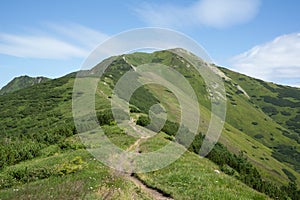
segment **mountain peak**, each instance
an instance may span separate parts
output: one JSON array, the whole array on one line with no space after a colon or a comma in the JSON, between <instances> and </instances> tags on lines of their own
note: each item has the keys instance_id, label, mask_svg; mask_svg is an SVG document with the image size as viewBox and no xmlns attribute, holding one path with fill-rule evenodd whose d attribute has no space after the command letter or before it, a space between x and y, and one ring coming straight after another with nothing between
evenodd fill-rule
<instances>
[{"instance_id":1,"label":"mountain peak","mask_svg":"<svg viewBox=\"0 0 300 200\"><path fill-rule=\"evenodd\" d=\"M49 79L49 78L41 76L35 77L31 77L27 75L21 75L23 76L16 77L6 85L0 90L0 95L4 95L5 94L14 92L21 89L29 87L33 85L38 84L42 82L48 81Z\"/></svg>"}]
</instances>

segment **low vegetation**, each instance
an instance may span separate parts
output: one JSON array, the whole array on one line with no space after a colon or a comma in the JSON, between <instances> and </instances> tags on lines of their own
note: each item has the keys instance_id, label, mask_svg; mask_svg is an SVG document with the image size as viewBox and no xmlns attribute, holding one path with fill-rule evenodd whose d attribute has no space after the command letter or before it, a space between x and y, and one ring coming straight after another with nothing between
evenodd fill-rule
<instances>
[{"instance_id":1,"label":"low vegetation","mask_svg":"<svg viewBox=\"0 0 300 200\"><path fill-rule=\"evenodd\" d=\"M152 110L156 114L167 112L167 118L161 132L140 144L140 152L150 152L170 142L176 142L189 149L180 159L163 169L153 172L133 175L147 186L175 199L269 199L300 199L299 185L300 179L300 140L299 113L300 91L299 89L268 83L220 68L228 78L224 78L227 98L227 117L220 141L208 155L207 159L200 158L198 154L204 137L201 133L205 133L209 125L211 102L202 77L194 70L186 60L168 51L163 51L150 54L142 53L135 53L128 55L117 56L100 81L95 96L95 105L97 119L108 138L119 147L126 149L138 140L128 134L118 124L109 108L114 86L123 74L142 64L147 63L160 63L171 67L184 75L195 91L200 103L201 117L199 132L191 146L186 145L185 135L175 136L178 130L187 134L192 134L185 126L179 127L180 115L180 107L176 98L168 89L154 85L146 85L135 91L130 100L130 113L128 114L121 110L113 110L118 116L118 120L129 120L154 131L158 129L151 121L148 110L159 103L164 109ZM72 116L72 96L80 96L85 94L81 92L72 94L75 74L73 73L58 79L49 80L0 96L0 195L1 199L108 199L152 199L150 195L127 178L96 161L85 149L78 137ZM95 127L82 127L82 130L89 130Z\"/></svg>"}]
</instances>

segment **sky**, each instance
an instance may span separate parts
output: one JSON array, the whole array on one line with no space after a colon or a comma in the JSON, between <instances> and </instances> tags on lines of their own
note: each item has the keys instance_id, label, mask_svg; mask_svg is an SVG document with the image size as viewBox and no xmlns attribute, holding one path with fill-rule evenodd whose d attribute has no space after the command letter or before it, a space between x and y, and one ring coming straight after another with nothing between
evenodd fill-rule
<instances>
[{"instance_id":1,"label":"sky","mask_svg":"<svg viewBox=\"0 0 300 200\"><path fill-rule=\"evenodd\" d=\"M157 27L173 29L185 34L193 39L204 48L216 64L260 79L286 85L300 87L300 0L188 0L176 1L168 0L162 1L158 0L144 1L129 0L125 1L119 0L78 0L74 1L60 0L30 0L22 1L18 0L1 1L0 24L0 88L17 76L23 75L36 76L43 76L55 78L80 69L84 60L94 48L110 37L127 30L146 27Z\"/></svg>"}]
</instances>

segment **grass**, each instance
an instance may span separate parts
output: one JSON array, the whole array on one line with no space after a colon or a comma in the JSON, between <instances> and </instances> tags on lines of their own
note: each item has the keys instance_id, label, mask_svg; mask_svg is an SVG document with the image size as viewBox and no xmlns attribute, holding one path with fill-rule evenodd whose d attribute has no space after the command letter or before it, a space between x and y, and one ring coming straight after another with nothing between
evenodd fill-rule
<instances>
[{"instance_id":1,"label":"grass","mask_svg":"<svg viewBox=\"0 0 300 200\"><path fill-rule=\"evenodd\" d=\"M259 105L252 97L254 93L258 93L257 95L267 94L271 96L276 97L276 93L270 93L269 87L276 87L267 83L263 85L255 80L250 78L221 68L232 80L225 82L226 91L228 96L226 127L230 127L228 130L224 129L222 133L222 142L231 150L237 154L241 151L247 152L246 155L251 162L256 165L265 178L282 184L286 184L288 179L282 170L287 167L297 178L299 184L299 174L294 170L295 166L279 161L272 156L274 151L273 148L283 144L294 146L300 150L297 141L285 136L282 131L287 127L282 124L278 124L276 120L263 112ZM192 68L187 69L185 61L167 51L163 51L150 54L140 53L136 53L126 56L127 62L136 66L146 63L153 62L157 62L173 68L185 76L196 92L199 100L201 118L199 127L199 131L205 134L207 130L210 118L209 104L207 96L207 92L202 78L194 75L197 74ZM165 88L154 84L146 85L149 89L165 108L168 114L168 119L172 121L180 121L180 109L176 97ZM238 92L239 90L237 85L239 85L248 93L251 98L249 99L243 94ZM292 101L297 101L293 97ZM253 88L259 88L257 91ZM283 117L288 118L288 116Z\"/></svg>"},{"instance_id":2,"label":"grass","mask_svg":"<svg viewBox=\"0 0 300 200\"><path fill-rule=\"evenodd\" d=\"M220 141L222 143L231 151L237 154L240 152L244 152L245 156L247 156L248 160L254 164L263 176L266 179L278 184L280 187L280 184L286 184L290 181L282 170L287 166L290 172L291 170L297 178L297 183L299 184L300 175L296 172L290 167L280 162L272 157L273 150L265 146L251 137L242 132L227 124L226 124L223 132L221 136Z\"/></svg>"},{"instance_id":3,"label":"grass","mask_svg":"<svg viewBox=\"0 0 300 200\"><path fill-rule=\"evenodd\" d=\"M285 100L292 98L294 102L299 102L299 99L294 99L300 95L300 90L296 88L281 86L259 80L222 68L219 68L233 80L230 81L226 81L226 86L227 92L230 97L229 100L227 116L227 122L231 125L245 133L271 149L272 149L272 157L277 159L279 161L299 172L300 170L299 162L300 150L300 137L297 128L291 126L287 123L294 119L299 111L299 107L291 107L285 105ZM242 94L235 95L236 85L240 85L249 95L250 99L246 98L246 96ZM268 102L263 98L268 97L271 99L275 99L274 102ZM294 149L290 152L285 150L292 147ZM273 109L266 109L266 107L270 107ZM285 112L291 114L286 116ZM259 135L263 137L255 137ZM272 111L273 114L268 113ZM233 102L236 105L232 105Z\"/></svg>"},{"instance_id":4,"label":"grass","mask_svg":"<svg viewBox=\"0 0 300 200\"><path fill-rule=\"evenodd\" d=\"M9 167L2 171L0 175L7 174L12 171L19 171L26 168L30 170L38 169L42 167L52 172L52 174L48 177L35 179L25 183L19 182L9 188L0 190L0 199L97 199L101 198L118 199L131 199L135 197L139 199L150 199L148 195L144 193L135 185L96 160L85 150L78 150L72 152L58 153L52 156L45 158L36 158L36 159L20 163L14 166ZM57 174L57 169L59 169L76 157L82 158L84 165L82 168L63 175ZM28 170L27 173L31 173Z\"/></svg>"},{"instance_id":5,"label":"grass","mask_svg":"<svg viewBox=\"0 0 300 200\"><path fill-rule=\"evenodd\" d=\"M299 186L300 176L294 169L299 165L299 161L289 162L274 156L274 152L278 152L281 144L293 148L291 155L279 154L290 159L299 155L300 146L294 136L299 134L287 122L295 118L300 108L284 107L267 102L263 96L278 98L293 105L298 103L297 94L298 90L262 82L227 70L221 69L233 80L225 82L228 104L228 109L226 122L220 141L236 154L243 151L247 157L259 170L265 179L272 180L280 185L288 183L288 176L294 175ZM82 198L95 199L103 198L122 199L146 199L150 197L131 182L93 159L84 149L76 137L72 136L56 144L43 143L37 157L0 169L0 177L5 178L7 186L0 191L0 199L37 199L41 197L45 199L59 199L60 197L78 199ZM71 74L61 78L52 80L29 87L10 94L0 96L0 128L1 144L6 144L14 137L20 139L28 135L43 137L52 131L73 126L72 111L72 93L75 76ZM265 199L265 196L254 191L235 179L224 174L216 174L213 169L218 169L217 165L192 153L186 152L180 159L166 168L146 174L137 174L137 177L151 187L159 189L177 199ZM166 51L151 54L137 53L125 55L126 61L120 55L112 68L107 72L101 82L96 78L92 78L90 84L99 84L95 96L95 105L90 105L100 112L110 107L110 101L113 86L121 75L131 69L130 64L136 66L150 62L163 64L171 67L181 73L190 83L199 99L201 117L198 131L205 134L209 125L210 115L210 101L202 77L191 68L187 68L187 61ZM167 111L169 121L180 121L180 108L175 96L167 89L158 85L152 84L137 91L130 102L145 113L148 108L159 102ZM124 149L134 143L136 139L127 135L126 132L114 125L103 127L108 137L116 145ZM168 137L161 133L143 143L140 148L144 152L151 151L159 148L169 142ZM273 106L278 113L273 116L266 112L266 106ZM249 95L250 99L239 91L237 84L241 86ZM132 113L131 117L137 119L141 113ZM79 156L82 163L78 164L75 158ZM83 106L87 103L79 98ZM189 121L193 121L193 116L189 115ZM80 93L74 94L80 96L84 94ZM147 99L152 99L146 105ZM38 142L32 140L33 145ZM122 67L121 73L117 70Z\"/></svg>"},{"instance_id":6,"label":"grass","mask_svg":"<svg viewBox=\"0 0 300 200\"><path fill-rule=\"evenodd\" d=\"M290 101L293 103L299 103L300 89L298 88L294 88L286 86L282 86L278 85L272 83L264 82L260 80L249 77L245 75L221 68L224 72L228 74L234 81L243 87L251 97L251 100L256 104L262 108L269 106L272 106L278 113L271 115L269 112L271 118L275 121L279 123L284 127L288 129L293 132L295 129L292 127L287 125L286 122L295 117L300 110L299 106L293 107L289 105L285 105L285 101ZM276 103L268 102L264 100L264 96L275 98L277 99ZM289 115L281 114L288 111Z\"/></svg>"},{"instance_id":7,"label":"grass","mask_svg":"<svg viewBox=\"0 0 300 200\"><path fill-rule=\"evenodd\" d=\"M218 166L214 164L210 161L195 154L190 152L186 152L177 161L162 169L153 172L137 174L136 176L152 188L158 188L175 199L269 199L264 195L259 193L249 188L237 180L222 173L218 174L213 170L219 170ZM149 152L154 151L169 142L164 138L168 137L162 133L141 144L140 149L143 152Z\"/></svg>"},{"instance_id":8,"label":"grass","mask_svg":"<svg viewBox=\"0 0 300 200\"><path fill-rule=\"evenodd\" d=\"M281 170L287 167L297 178L297 182L299 185L300 175L288 164L284 164L276 159L272 155L273 147L282 144L287 144L299 147L296 141L284 136L278 127L284 128L267 115L254 104L250 102L246 96L242 94L234 94L238 90L234 81L225 83L227 94L231 94L232 98L228 98L226 123L225 127L230 127L226 130L225 128L222 132L221 142L225 144L230 150L237 154L241 151L246 152L245 154L252 163L257 166L264 178L281 184L287 184L289 180L285 173ZM165 88L157 85L148 85L148 87L153 94L159 99L161 104L166 108L169 120L176 121L180 121L180 108L177 99L173 94L168 92ZM208 127L210 116L210 112L206 106L200 103L200 114L201 118L199 128L199 132L206 133ZM205 94L200 94L202 99L205 98ZM261 135L261 138L256 138L257 135ZM236 103L233 106L232 102Z\"/></svg>"}]
</instances>

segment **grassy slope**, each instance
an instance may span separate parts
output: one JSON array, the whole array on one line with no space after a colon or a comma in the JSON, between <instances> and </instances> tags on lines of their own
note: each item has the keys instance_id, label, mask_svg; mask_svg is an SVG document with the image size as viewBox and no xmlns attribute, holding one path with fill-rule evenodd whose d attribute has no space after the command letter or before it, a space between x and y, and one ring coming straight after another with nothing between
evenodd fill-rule
<instances>
[{"instance_id":1,"label":"grassy slope","mask_svg":"<svg viewBox=\"0 0 300 200\"><path fill-rule=\"evenodd\" d=\"M142 192L139 188L129 181L114 173L107 167L97 161L85 150L77 150L61 153L57 152L53 155L45 158L38 158L21 163L7 168L0 173L0 176L17 172L26 174L30 174L30 170L42 169L52 171L52 174L46 178L37 178L36 180L32 180L28 183L17 182L9 189L0 190L1 199L84 199L97 199L101 198L122 199L131 199L135 197L139 199L150 199L149 195ZM74 170L68 174L62 175L57 174L57 171L67 168L66 163L77 157L82 158L83 162L80 169ZM23 172L24 168L29 170L27 172ZM76 164L71 164L70 167L76 166Z\"/></svg>"},{"instance_id":2,"label":"grassy slope","mask_svg":"<svg viewBox=\"0 0 300 200\"><path fill-rule=\"evenodd\" d=\"M236 127L240 126L243 130L246 133L273 150L272 156L280 161L285 163L295 169L299 172L299 158L300 154L299 135L297 128L290 126L287 122L296 118L299 112L300 106L296 106L292 104L292 106L287 106L283 103L288 98L293 100L296 105L300 100L300 90L296 88L281 86L265 82L221 68L232 80L231 84L238 84L247 92L250 97L251 98L243 102L247 101L258 111L252 112L242 111L241 113L242 107L236 110L241 112L238 115L243 116L241 121L232 121L238 117L229 116L229 119L233 122L230 124ZM265 96L272 97L279 100L275 103L267 102L264 100ZM284 111L291 114L289 116L283 115ZM252 125L253 120L259 124L257 125ZM237 112L227 112L230 114L237 114ZM271 108L272 113L269 113L270 109L266 109L266 107ZM245 96L241 95L239 96L245 99ZM247 116L250 118L247 121ZM289 95L294 97L288 97Z\"/></svg>"},{"instance_id":3,"label":"grassy slope","mask_svg":"<svg viewBox=\"0 0 300 200\"><path fill-rule=\"evenodd\" d=\"M137 199L146 199L150 196L145 193L132 183L117 175L108 168L96 161L85 151L79 145L70 145L74 147L66 150L57 145L45 146L40 152L39 157L6 167L0 171L1 185L8 184L6 189L2 189L0 192L1 199L59 199L63 197L67 199L79 199L83 197L94 199L109 197L115 199L132 199L134 195ZM6 119L2 114L1 127L9 127L0 133L6 135L13 134L18 135L26 130L26 132L37 131L41 133L48 131L56 127L65 125L63 121L71 116L71 94L74 77L71 75L65 77L25 89L15 93L2 96L1 99L3 111L6 113ZM206 162L200 166L209 170L211 179L205 182L204 188L209 187L210 196L216 199L221 199L218 193L213 193L212 186L215 180L219 180L218 175L212 171L218 167L205 159L201 159L195 155L185 158L186 162L194 163L194 159L199 159L198 163ZM125 135L116 127L106 127L105 129L111 140L119 146L124 148L135 141ZM101 110L109 106L107 97L111 94L108 86L100 82L98 86L102 88L97 92L96 109ZM247 197L252 195L253 191L247 187L243 187L241 195ZM220 175L227 183L232 182L232 178L226 175ZM77 157L82 158L82 163L78 164L71 162ZM176 173L184 173L185 168L181 167ZM201 177L203 172L200 171L193 175ZM69 139L71 143L77 143L72 137ZM253 196L265 196L254 192ZM224 194L228 192L225 188L221 188ZM187 179L193 180L195 178L190 175ZM25 111L22 116L19 117L20 111ZM62 170L66 175L59 175ZM159 180L164 183L164 176ZM192 185L187 184L186 190ZM48 105L48 107L42 107L39 105ZM48 121L43 120L47 115ZM14 101L7 101L14 97ZM160 185L162 190L166 186ZM238 186L240 183L234 180Z\"/></svg>"},{"instance_id":4,"label":"grassy slope","mask_svg":"<svg viewBox=\"0 0 300 200\"><path fill-rule=\"evenodd\" d=\"M285 184L289 181L282 169L286 169L296 176L298 184L300 183L300 175L294 170L292 166L287 163L284 164L273 157L272 156L273 150L272 148L282 144L287 145L291 145L300 148L296 141L283 135L281 129L285 129L283 127L263 112L256 103L244 95L240 93L235 80L239 78L238 74L234 74L238 77L228 76L233 79L225 82L227 97L227 113L225 129L223 130L221 140L228 148L237 154L241 151L244 151L249 159L257 166L266 179ZM181 72L190 82L192 86L197 93L199 99L201 115L201 119L199 128L200 132L205 133L207 129L210 117L207 93L203 87L204 83L202 77L193 75L197 72L186 70L185 64L182 60L168 52L150 54L147 60L146 54L133 54L127 56L127 61L136 66L150 61L155 63L157 59L162 63L171 67L178 66L177 70ZM180 107L175 97L164 88L157 85L149 85L148 87L150 90L171 115L168 115L168 119L175 121L180 121ZM243 83L247 86L247 81ZM251 88L253 86L250 81ZM193 77L191 80L189 77Z\"/></svg>"},{"instance_id":5,"label":"grassy slope","mask_svg":"<svg viewBox=\"0 0 300 200\"><path fill-rule=\"evenodd\" d=\"M239 154L242 150L248 158L256 165L265 178L276 182L281 183L287 184L289 180L282 170L284 167L290 171L300 180L300 175L296 172L290 167L280 162L271 156L273 150L264 145L260 141L256 141L251 135L246 134L242 131L239 130L227 122L220 138L220 142L226 145L230 150L236 154ZM170 109L172 113L181 113L174 96L170 95L168 97L168 92L161 92L162 90L157 86L149 86L153 92L157 95L159 94L161 98L168 101L161 101L165 108ZM203 106L200 106L201 114L201 119L199 127L199 130L204 133L207 129L210 117L210 113L208 109ZM174 118L172 114L170 120L179 120L178 118ZM258 113L265 117L263 113ZM279 136L277 139L281 139ZM257 127L261 128L262 126ZM251 115L249 118L251 119Z\"/></svg>"},{"instance_id":6,"label":"grassy slope","mask_svg":"<svg viewBox=\"0 0 300 200\"><path fill-rule=\"evenodd\" d=\"M228 76L235 80L235 82L242 86L247 92L251 96L251 100L262 108L263 111L265 107L270 107L270 106L274 108L274 112L270 112L270 110L264 110L273 119L284 127L288 129L292 132L295 132L297 128L288 125L286 122L296 117L296 115L300 113L300 107L299 103L300 93L300 88L294 88L287 86L276 85L276 84L266 82L256 79L228 70L224 68L221 68L224 72L228 74ZM269 101L264 98L266 96L273 97L278 99L279 101L273 103Z\"/></svg>"},{"instance_id":7,"label":"grassy slope","mask_svg":"<svg viewBox=\"0 0 300 200\"><path fill-rule=\"evenodd\" d=\"M0 105L2 113L0 122L2 130L0 130L1 135L18 134L36 131L42 133L59 126L63 126L72 118L71 105L71 99L74 76L70 75L65 77L30 87L12 94L5 95L0 98ZM279 134L276 127L281 126L274 122L245 97L241 94L235 95L236 88L228 83L227 88L233 95L235 106L229 100L228 110L230 119L223 132L221 139L234 153L242 150L246 151L248 156L260 169L267 178L286 183L287 178L281 170L283 167L289 169L299 179L299 175L290 168L274 159L271 155L272 149L266 147L282 142L297 145L294 141ZM236 186L235 190L243 189L244 198L250 198L253 191L232 178L222 174L222 179L211 170L217 166L204 159L200 159L194 154L187 153L177 164L174 164L178 170L176 173L182 173L185 180L181 180L183 184L182 190L194 189L190 187L199 184L207 190L206 195L216 195L215 198L219 198L218 193L213 193L214 180L218 180L225 185L218 185L218 191L224 195L229 191L228 187L232 181ZM134 54L131 56L126 56L127 61L134 65L138 65L141 62L158 61L167 65L171 62L171 66L184 66L185 63L171 56L166 52L148 55L146 54ZM201 97L200 102L201 115L203 119L200 124L202 132L205 132L210 114L208 110L209 106L209 100L206 96L207 93L199 76L197 79L190 82L196 91L200 91L197 95ZM139 175L143 180L151 185L157 183L160 189L165 189L170 193L179 198L181 194L173 188L169 188L166 181L173 175L164 171L158 172L160 178L156 179L152 174L147 174ZM59 188L59 182L63 178L55 176L48 178L50 179L40 180L27 184L17 186L26 193L26 191L32 194L39 190L45 191L46 187L39 189L42 185L39 182ZM97 110L102 110L109 106L109 102L107 98L111 92L110 88L102 82L99 82L101 89L97 91L96 106ZM185 162L199 164L211 178L209 183L205 184L200 180L194 180L197 176L202 177L201 170L195 174L186 174L183 166L193 168L193 165L185 166ZM178 114L175 98L166 94L165 99L170 101L165 101L165 107L175 114ZM121 140L119 134L112 134L111 137L116 143L125 141L127 146L132 141L127 138ZM50 158L63 160L69 153L62 153L58 155L54 154L50 154ZM10 197L14 195L13 187L7 190L1 190L2 194ZM149 89L157 98L160 88L156 87L149 87ZM266 137L255 140L252 137L259 133L263 133ZM12 167L31 165L29 161ZM34 162L41 163L46 158L37 158ZM133 185L131 188L125 188L124 191L131 191L135 190ZM271 132L276 140L272 141L269 139ZM106 81L113 84L113 80L110 80L108 76ZM252 126L253 119L259 124ZM178 120L178 118L171 115L171 119ZM118 65L123 65L123 62L119 62ZM180 71L183 73L189 73L186 71ZM196 195L196 189L192 193ZM236 190L233 194L239 194ZM254 195L262 196L254 192ZM174 170L173 164L170 169ZM190 74L186 74L188 79ZM156 141L154 141L153 145L156 145ZM91 161L84 160L88 163ZM5 173L4 170L0 173ZM155 180L151 182L150 179Z\"/></svg>"},{"instance_id":8,"label":"grassy slope","mask_svg":"<svg viewBox=\"0 0 300 200\"><path fill-rule=\"evenodd\" d=\"M150 196L124 177L95 160L87 151L81 149L64 151L52 146L52 148L48 147L44 152L45 154L40 157L17 164L6 168L0 172L0 177L6 177L7 175L18 174L21 178L15 181L12 187L0 190L1 199L72 199L97 199L101 198L122 199L150 199ZM249 188L233 178L222 173L218 174L213 171L219 167L210 161L204 158L203 159L192 153L187 152L177 161L171 165L161 170L150 173L138 175L139 179L151 187L156 188L168 194L176 199L196 198L213 199L223 199L227 197L231 199L267 199L267 197ZM161 134L144 143L141 147L142 151L151 151L152 148L157 148L166 143L165 134ZM73 163L72 160L79 157L82 159L82 163ZM122 142L118 141L116 144L122 146ZM48 155L51 148L51 156ZM65 173L68 169L70 173ZM66 174L61 175L61 171ZM33 178L39 176L39 178Z\"/></svg>"},{"instance_id":9,"label":"grassy slope","mask_svg":"<svg viewBox=\"0 0 300 200\"><path fill-rule=\"evenodd\" d=\"M186 152L176 161L167 167L160 170L144 174L137 174L138 177L152 187L162 189L164 193L171 195L175 199L267 199L267 197L249 188L245 185L231 177L229 177L222 173L219 174L213 171L218 169L218 166L214 164L205 158L201 158L195 154L190 152ZM148 140L141 144L140 149L143 152L151 152L164 146L170 141L165 140L168 136L163 133L161 133L156 136Z\"/></svg>"}]
</instances>

